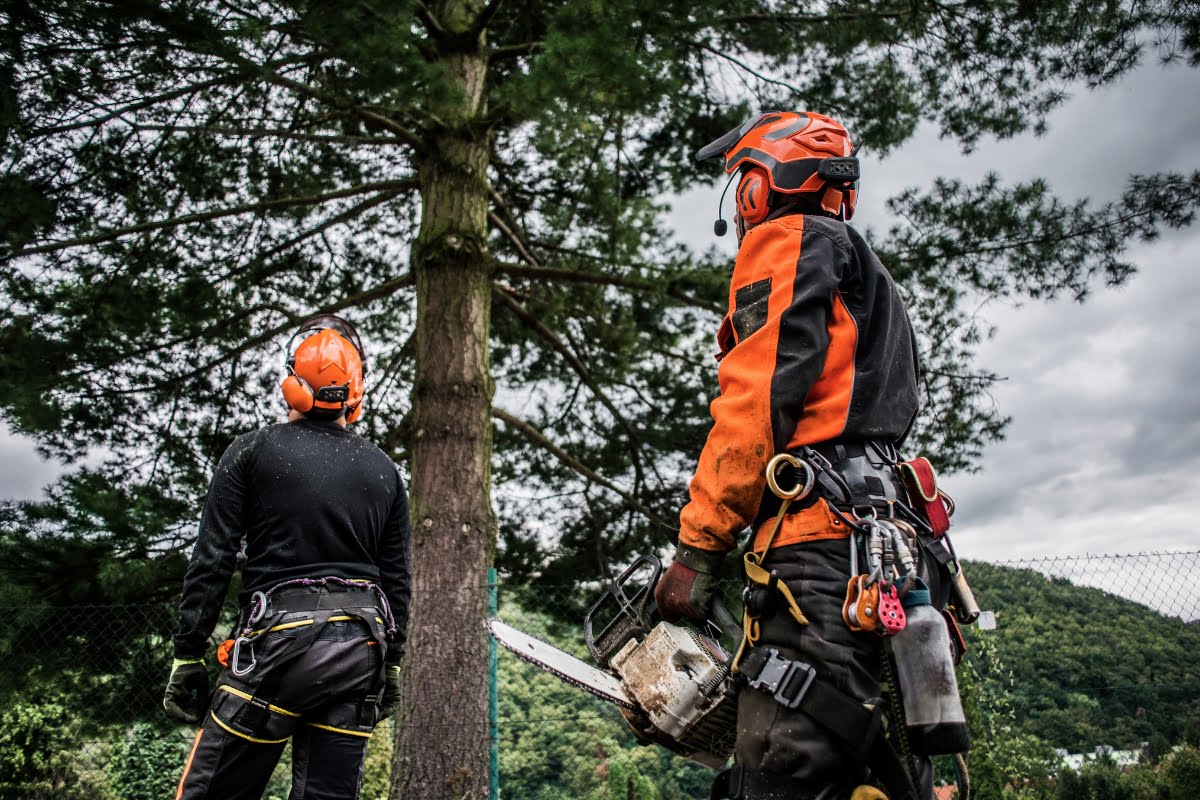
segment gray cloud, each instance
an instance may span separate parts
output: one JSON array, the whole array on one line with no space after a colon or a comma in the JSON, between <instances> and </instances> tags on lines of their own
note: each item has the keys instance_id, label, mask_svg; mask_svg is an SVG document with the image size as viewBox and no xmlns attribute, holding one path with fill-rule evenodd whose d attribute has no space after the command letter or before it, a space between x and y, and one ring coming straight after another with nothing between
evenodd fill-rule
<instances>
[{"instance_id":1,"label":"gray cloud","mask_svg":"<svg viewBox=\"0 0 1200 800\"><path fill-rule=\"evenodd\" d=\"M0 500L32 500L42 496L43 489L54 481L62 471L61 467L40 457L31 441L27 438L14 435L4 423L0 422Z\"/></svg>"}]
</instances>

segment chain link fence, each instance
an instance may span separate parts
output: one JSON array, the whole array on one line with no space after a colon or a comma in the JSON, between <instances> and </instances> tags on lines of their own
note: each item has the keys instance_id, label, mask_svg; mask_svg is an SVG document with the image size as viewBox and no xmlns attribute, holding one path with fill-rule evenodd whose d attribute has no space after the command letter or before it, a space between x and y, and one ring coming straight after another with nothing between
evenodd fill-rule
<instances>
[{"instance_id":1,"label":"chain link fence","mask_svg":"<svg viewBox=\"0 0 1200 800\"><path fill-rule=\"evenodd\" d=\"M996 620L994 630L968 630L970 653L960 670L970 716L985 735L974 738L975 785L999 787L994 796L1045 797L1175 798L1169 781L1200 772L1200 755L1185 743L1200 744L1200 555L1200 551L1095 555L997 563L968 562L965 567L982 607ZM191 731L164 723L159 705L169 666L175 610L166 604L141 606L14 607L0 610L0 798L7 800L146 800L171 797L190 745ZM498 710L497 747L500 797L534 800L678 800L707 797L713 772L659 748L637 746L616 708L563 683L501 650L495 662ZM505 585L498 585L499 615L507 622L586 660L580 622L597 589L584 587ZM371 741L362 798L386 799L395 729L383 724ZM286 753L265 797L285 800L290 786ZM943 765L938 775L949 783L956 776ZM1091 783L1118 787L1103 795Z\"/></svg>"}]
</instances>

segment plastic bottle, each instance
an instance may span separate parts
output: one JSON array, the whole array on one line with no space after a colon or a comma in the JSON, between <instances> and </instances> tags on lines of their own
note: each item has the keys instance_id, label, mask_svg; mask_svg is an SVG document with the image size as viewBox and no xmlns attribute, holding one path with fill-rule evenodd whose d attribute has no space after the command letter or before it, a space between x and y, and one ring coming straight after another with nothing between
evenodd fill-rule
<instances>
[{"instance_id":1,"label":"plastic bottle","mask_svg":"<svg viewBox=\"0 0 1200 800\"><path fill-rule=\"evenodd\" d=\"M919 755L934 755L965 752L970 748L970 740L956 680L950 641L945 619L930 605L928 589L919 581L903 598L907 616L906 628L891 638L905 715L909 742L912 752Z\"/></svg>"}]
</instances>

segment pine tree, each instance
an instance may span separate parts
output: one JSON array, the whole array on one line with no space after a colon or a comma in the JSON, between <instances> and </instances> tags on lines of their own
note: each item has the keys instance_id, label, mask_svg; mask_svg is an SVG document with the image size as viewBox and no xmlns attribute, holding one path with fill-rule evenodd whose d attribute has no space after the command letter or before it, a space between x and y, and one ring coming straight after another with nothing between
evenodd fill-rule
<instances>
[{"instance_id":1,"label":"pine tree","mask_svg":"<svg viewBox=\"0 0 1200 800\"><path fill-rule=\"evenodd\" d=\"M365 433L411 469L415 592L394 796L479 797L486 788L484 572L497 556L509 575L569 583L607 573L668 536L705 429L714 382L709 340L723 309L725 267L715 255L669 244L661 214L667 194L715 178L716 165L695 165L690 153L759 108L809 108L837 115L869 150L887 154L928 118L968 149L983 138L1039 130L1071 85L1109 83L1137 64L1147 32L1159 37L1158 54L1197 63L1200 39L1195 3L980 0L976 2L600 2L221 0L17 0L0 9L1 291L8 311L0 324L0 407L6 421L61 459L100 448L109 458L67 477L43 504L6 511L2 547L19 554L32 544L73 556L85 582L151 593L177 586L178 562L165 556L187 549L208 470L233 435L279 417L273 399L283 340L300 319L319 311L344 313L362 326L373 358ZM916 441L948 468L969 468L984 442L1002 436L1005 420L987 401L992 374L971 358L982 331L964 297L1084 295L1095 282L1128 279L1127 244L1191 222L1200 188L1199 174L1132 177L1119 203L1062 202L1043 182L1009 186L992 177L973 187L951 178L893 200L897 224L877 246L905 290L924 338L926 412ZM53 558L42 574L23 574L29 582L54 579Z\"/></svg>"}]
</instances>

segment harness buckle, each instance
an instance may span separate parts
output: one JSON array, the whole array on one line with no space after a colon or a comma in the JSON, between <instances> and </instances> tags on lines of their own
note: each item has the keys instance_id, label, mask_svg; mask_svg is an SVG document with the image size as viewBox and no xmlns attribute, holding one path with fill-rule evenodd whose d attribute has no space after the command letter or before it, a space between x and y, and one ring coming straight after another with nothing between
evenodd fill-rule
<instances>
[{"instance_id":1,"label":"harness buckle","mask_svg":"<svg viewBox=\"0 0 1200 800\"><path fill-rule=\"evenodd\" d=\"M816 669L804 661L786 659L780 656L777 649L771 648L757 676L748 679L748 686L769 693L776 701L789 710L793 710L799 706L816 676ZM796 679L798 673L803 673L803 678Z\"/></svg>"}]
</instances>

